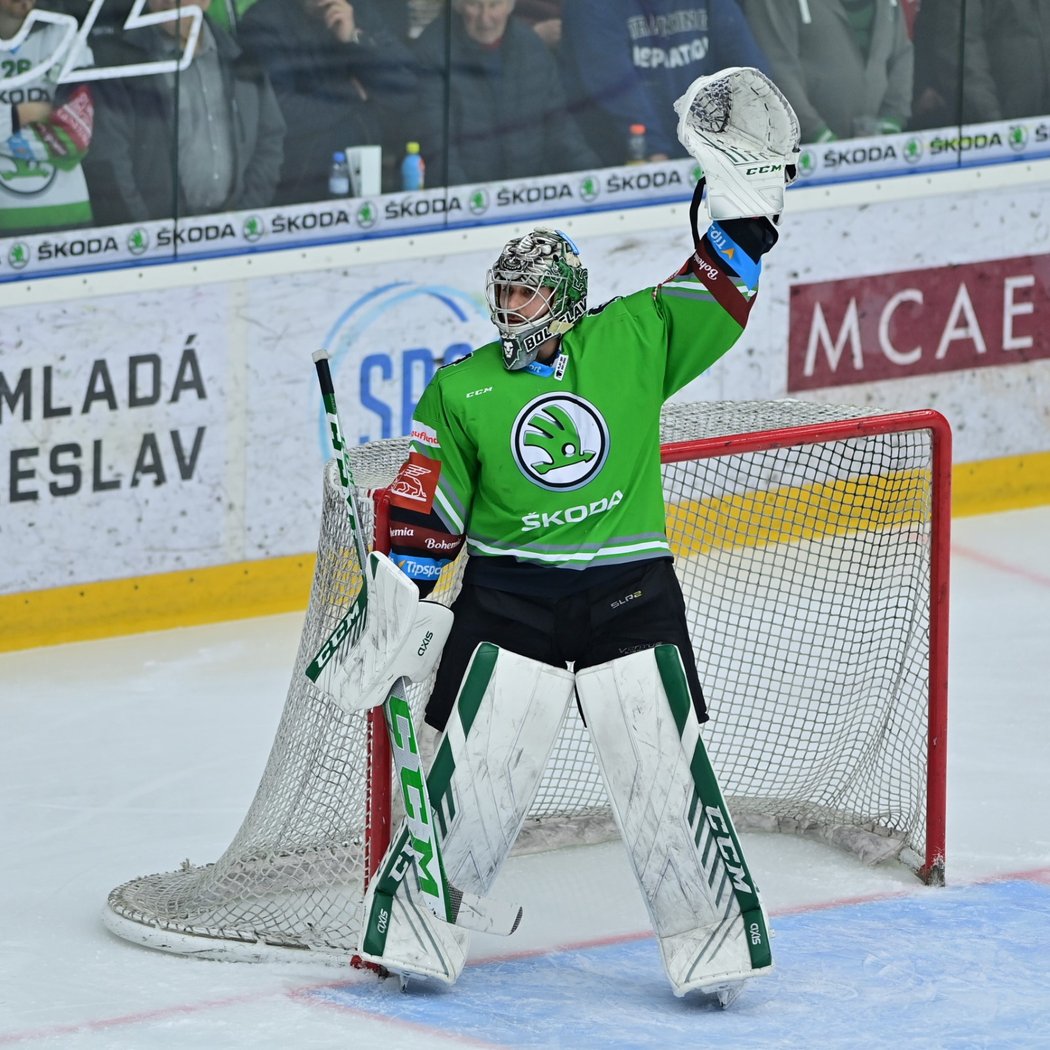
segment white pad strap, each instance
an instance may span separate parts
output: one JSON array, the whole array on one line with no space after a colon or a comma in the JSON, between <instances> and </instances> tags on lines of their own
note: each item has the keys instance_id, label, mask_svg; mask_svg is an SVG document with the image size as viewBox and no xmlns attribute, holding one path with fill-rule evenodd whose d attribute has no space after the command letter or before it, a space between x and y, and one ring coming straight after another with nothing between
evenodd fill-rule
<instances>
[{"instance_id":1,"label":"white pad strap","mask_svg":"<svg viewBox=\"0 0 1050 1050\"><path fill-rule=\"evenodd\" d=\"M592 737L616 822L624 839L661 948L664 965L676 996L697 989L713 991L772 967L766 917L702 741L678 650L674 645L661 645L577 673L576 688Z\"/></svg>"},{"instance_id":2,"label":"white pad strap","mask_svg":"<svg viewBox=\"0 0 1050 1050\"><path fill-rule=\"evenodd\" d=\"M749 67L733 67L696 79L673 106L679 115L678 138L686 149L699 163L707 180L707 204L712 220L764 216L772 218L783 212L785 184L790 180L787 168L799 161L800 127L792 106L774 83L759 70Z\"/></svg>"},{"instance_id":3,"label":"white pad strap","mask_svg":"<svg viewBox=\"0 0 1050 1050\"><path fill-rule=\"evenodd\" d=\"M453 622L452 610L435 602L419 601L417 586L381 552L372 552L368 558L369 586L365 626L360 637L339 661L333 661L326 686L336 703L345 711L362 711L379 705L385 700L393 683L401 676L415 682L425 680L436 667Z\"/></svg>"},{"instance_id":4,"label":"white pad strap","mask_svg":"<svg viewBox=\"0 0 1050 1050\"><path fill-rule=\"evenodd\" d=\"M573 693L574 677L570 671L545 665L484 642L474 652L426 781L447 881L461 891L481 898L487 895L518 834L537 791ZM458 975L467 942L466 931L438 921L418 900L412 856L407 847L408 836L403 823L369 890L364 911L362 957L399 972L425 974L451 984ZM399 883L409 886L408 897Z\"/></svg>"}]
</instances>

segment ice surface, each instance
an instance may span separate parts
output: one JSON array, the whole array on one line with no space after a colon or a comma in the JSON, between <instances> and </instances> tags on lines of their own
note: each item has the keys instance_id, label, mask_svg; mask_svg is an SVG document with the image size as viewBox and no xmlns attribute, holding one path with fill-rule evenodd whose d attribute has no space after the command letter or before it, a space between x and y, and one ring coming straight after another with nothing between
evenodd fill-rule
<instances>
[{"instance_id":1,"label":"ice surface","mask_svg":"<svg viewBox=\"0 0 1050 1050\"><path fill-rule=\"evenodd\" d=\"M217 858L229 843L254 794L283 704L302 617L292 615L0 655L0 826L4 851L0 896L0 1048L263 1048L630 1047L708 1045L721 1047L1050 1047L1050 793L1046 760L1050 728L1050 516L1050 507L954 522L949 739L948 887L929 890L894 863L870 868L828 846L777 835L745 834L742 842L771 914L777 967L725 1012L674 999L663 978L647 918L618 843L512 858L496 886L499 896L525 904L526 918L512 940L476 936L469 968L451 991L383 983L357 971L204 962L137 948L106 933L98 917L110 888L135 876Z\"/></svg>"}]
</instances>

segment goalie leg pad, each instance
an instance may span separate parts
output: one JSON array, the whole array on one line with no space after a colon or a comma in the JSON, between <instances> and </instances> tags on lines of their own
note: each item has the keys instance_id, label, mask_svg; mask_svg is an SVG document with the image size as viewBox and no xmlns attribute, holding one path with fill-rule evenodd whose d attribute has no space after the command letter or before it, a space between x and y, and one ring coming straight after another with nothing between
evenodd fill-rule
<instances>
[{"instance_id":1,"label":"goalie leg pad","mask_svg":"<svg viewBox=\"0 0 1050 1050\"><path fill-rule=\"evenodd\" d=\"M469 931L437 919L422 898L408 829L402 824L367 891L363 907L363 924L360 954L362 959L402 974L431 978L448 985L454 984L465 964L469 943Z\"/></svg>"},{"instance_id":2,"label":"goalie leg pad","mask_svg":"<svg viewBox=\"0 0 1050 1050\"><path fill-rule=\"evenodd\" d=\"M481 897L488 893L518 834L537 791L573 694L574 676L570 671L546 665L484 642L475 649L426 781L447 881L459 891ZM465 960L467 932L439 921L420 901L407 828L402 825L366 897L361 955L366 959L400 972L424 974L452 984Z\"/></svg>"},{"instance_id":3,"label":"goalie leg pad","mask_svg":"<svg viewBox=\"0 0 1050 1050\"><path fill-rule=\"evenodd\" d=\"M772 967L766 917L701 738L677 647L662 645L581 671L576 676L577 689L618 826L623 836L659 942L666 971L676 996L697 989L713 992Z\"/></svg>"},{"instance_id":4,"label":"goalie leg pad","mask_svg":"<svg viewBox=\"0 0 1050 1050\"><path fill-rule=\"evenodd\" d=\"M428 778L448 880L460 889L482 896L487 893L518 834L537 791L573 693L574 675L566 669L549 666L484 642L475 650Z\"/></svg>"}]
</instances>

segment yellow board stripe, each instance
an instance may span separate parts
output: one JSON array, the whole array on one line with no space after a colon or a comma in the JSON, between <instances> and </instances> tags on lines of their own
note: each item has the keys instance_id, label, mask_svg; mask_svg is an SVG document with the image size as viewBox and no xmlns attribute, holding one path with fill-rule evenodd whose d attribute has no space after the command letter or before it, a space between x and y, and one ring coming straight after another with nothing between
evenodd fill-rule
<instances>
[{"instance_id":1,"label":"yellow board stripe","mask_svg":"<svg viewBox=\"0 0 1050 1050\"><path fill-rule=\"evenodd\" d=\"M959 517L1021 509L1050 504L1050 451L956 464L953 469L953 493L952 514Z\"/></svg>"},{"instance_id":2,"label":"yellow board stripe","mask_svg":"<svg viewBox=\"0 0 1050 1050\"><path fill-rule=\"evenodd\" d=\"M783 487L766 492L749 492L703 501L686 501L668 506L667 524L672 551L678 556L693 556L717 549L764 546L893 527L929 519L929 482L922 471L912 470L827 483Z\"/></svg>"},{"instance_id":3,"label":"yellow board stripe","mask_svg":"<svg viewBox=\"0 0 1050 1050\"><path fill-rule=\"evenodd\" d=\"M76 585L0 597L0 651L6 651L287 612L306 608L316 556L306 554L195 570Z\"/></svg>"},{"instance_id":4,"label":"yellow board stripe","mask_svg":"<svg viewBox=\"0 0 1050 1050\"><path fill-rule=\"evenodd\" d=\"M0 596L0 652L301 610L308 600L315 559L313 553L294 556ZM727 497L708 508L678 506L669 511L668 526L677 554L694 554L710 547L793 540L855 528L834 504L843 482L740 497ZM1050 504L1050 452L959 464L953 468L953 516L966 516ZM676 527L685 515L699 510L728 523L702 543L678 541ZM916 520L920 508L911 498L896 506L890 501L869 520L867 527L893 526ZM903 478L864 479L871 497L893 484L895 493ZM781 511L786 506L807 512L785 520Z\"/></svg>"}]
</instances>

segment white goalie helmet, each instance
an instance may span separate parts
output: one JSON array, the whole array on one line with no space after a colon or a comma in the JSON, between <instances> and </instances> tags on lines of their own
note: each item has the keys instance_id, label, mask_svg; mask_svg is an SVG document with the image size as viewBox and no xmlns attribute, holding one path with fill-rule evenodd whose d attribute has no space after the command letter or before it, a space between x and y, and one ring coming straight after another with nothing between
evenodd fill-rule
<instances>
[{"instance_id":1,"label":"white goalie helmet","mask_svg":"<svg viewBox=\"0 0 1050 1050\"><path fill-rule=\"evenodd\" d=\"M576 245L562 232L540 227L508 242L487 274L486 296L493 322L500 333L504 363L508 370L521 370L535 361L540 349L551 337L563 335L586 313L587 271L582 265ZM513 285L525 288L531 293L525 305L518 299L512 309L507 307L508 291ZM544 308L536 310L530 305L538 299L545 300Z\"/></svg>"}]
</instances>

